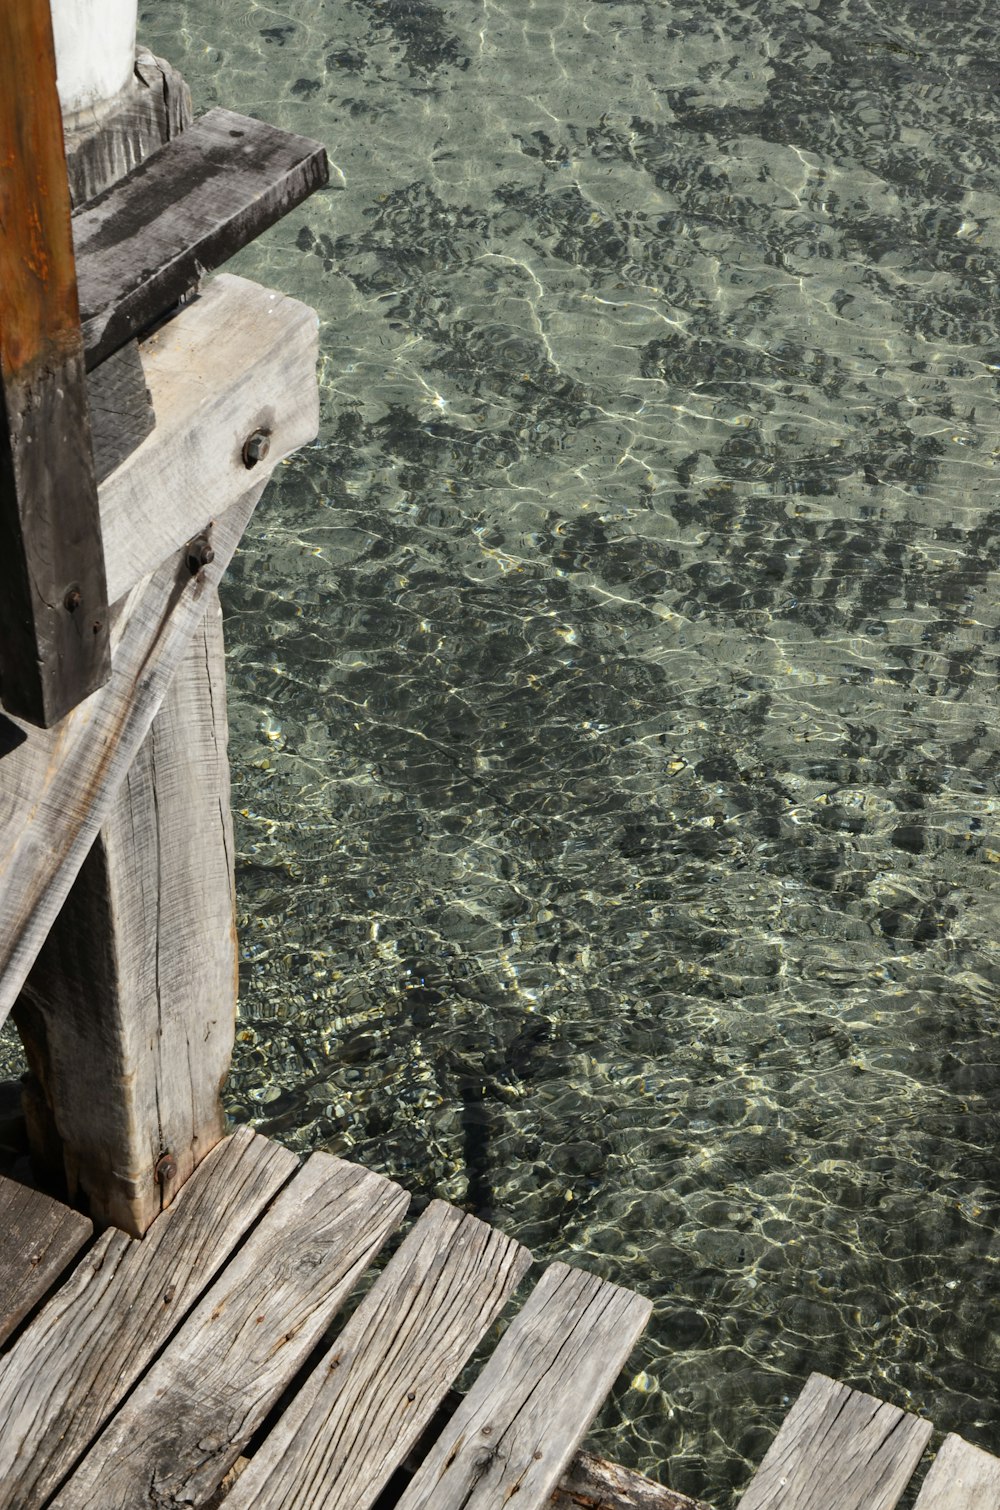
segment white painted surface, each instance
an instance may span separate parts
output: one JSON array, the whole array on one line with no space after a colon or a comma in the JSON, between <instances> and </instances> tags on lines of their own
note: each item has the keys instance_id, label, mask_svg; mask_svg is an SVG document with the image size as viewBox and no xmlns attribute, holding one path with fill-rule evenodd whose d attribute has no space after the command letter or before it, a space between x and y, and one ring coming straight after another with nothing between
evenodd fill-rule
<instances>
[{"instance_id":1,"label":"white painted surface","mask_svg":"<svg viewBox=\"0 0 1000 1510\"><path fill-rule=\"evenodd\" d=\"M96 108L119 93L131 78L134 64L137 0L51 0L59 94L64 116L69 117L82 110Z\"/></svg>"}]
</instances>

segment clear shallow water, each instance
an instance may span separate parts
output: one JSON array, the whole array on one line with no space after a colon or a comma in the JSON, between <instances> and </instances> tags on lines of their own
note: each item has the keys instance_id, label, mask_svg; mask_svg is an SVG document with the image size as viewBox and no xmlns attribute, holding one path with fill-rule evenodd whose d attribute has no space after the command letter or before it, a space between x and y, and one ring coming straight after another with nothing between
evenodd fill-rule
<instances>
[{"instance_id":1,"label":"clear shallow water","mask_svg":"<svg viewBox=\"0 0 1000 1510\"><path fill-rule=\"evenodd\" d=\"M821 1367L1000 1451L998 1280L998 630L997 40L986 3L833 4L550 0L296 0L278 9L236 0L162 0L142 14L141 36L185 71L201 109L222 102L325 140L348 189L316 197L237 261L236 270L304 297L322 313L324 420L320 443L282 470L229 574L227 601L244 983L230 1110L297 1147L328 1147L483 1212L547 1257L574 1255L653 1296L658 1315L593 1442L726 1510L809 1370Z\"/></svg>"}]
</instances>

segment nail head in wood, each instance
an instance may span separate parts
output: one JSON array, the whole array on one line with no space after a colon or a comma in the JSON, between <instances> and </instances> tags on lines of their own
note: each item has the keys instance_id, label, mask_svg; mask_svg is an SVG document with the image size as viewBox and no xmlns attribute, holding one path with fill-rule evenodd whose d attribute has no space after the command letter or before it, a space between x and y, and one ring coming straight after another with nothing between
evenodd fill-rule
<instances>
[{"instance_id":1,"label":"nail head in wood","mask_svg":"<svg viewBox=\"0 0 1000 1510\"><path fill-rule=\"evenodd\" d=\"M249 470L267 457L270 446L270 437L269 432L262 430L256 430L245 441L242 452L244 464Z\"/></svg>"},{"instance_id":2,"label":"nail head in wood","mask_svg":"<svg viewBox=\"0 0 1000 1510\"><path fill-rule=\"evenodd\" d=\"M166 1152L158 1161L155 1167L155 1177L160 1186L165 1185L176 1177L178 1168L176 1160L172 1154Z\"/></svg>"}]
</instances>

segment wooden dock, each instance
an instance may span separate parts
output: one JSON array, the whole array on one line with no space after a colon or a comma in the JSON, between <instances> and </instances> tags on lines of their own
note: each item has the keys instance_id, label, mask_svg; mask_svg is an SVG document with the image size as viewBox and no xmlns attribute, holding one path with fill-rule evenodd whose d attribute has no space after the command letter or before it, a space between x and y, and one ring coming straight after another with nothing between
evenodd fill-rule
<instances>
[{"instance_id":1,"label":"wooden dock","mask_svg":"<svg viewBox=\"0 0 1000 1510\"><path fill-rule=\"evenodd\" d=\"M301 1164L290 1151L244 1127L219 1144L141 1241L110 1228L93 1241L90 1220L46 1196L0 1177L0 1510L157 1510L180 1506L235 1510L494 1510L604 1510L708 1510L684 1496L578 1449L650 1313L650 1304L630 1291L560 1262L545 1267L499 1339L497 1323L533 1267L521 1244L444 1202L433 1201L398 1242L410 1198L394 1181L321 1152ZM923 1474L914 1510L1000 1510L1000 1460L950 1434L927 1468L930 1422L815 1373L794 1405L736 1510L891 1510ZM339 1331L335 1320L375 1259L396 1240L396 1247ZM479 1373L463 1399L452 1394L454 1381L478 1349Z\"/></svg>"},{"instance_id":2,"label":"wooden dock","mask_svg":"<svg viewBox=\"0 0 1000 1510\"><path fill-rule=\"evenodd\" d=\"M303 1164L288 1150L244 1127L219 1144L140 1241L110 1227L92 1243L90 1221L46 1196L0 1179L0 1507L4 1510L147 1510L216 1504L224 1483L228 1510L359 1510L396 1503L400 1510L496 1510L515 1499L519 1510L550 1504L613 1510L696 1510L692 1502L624 1470L576 1454L579 1444L649 1317L649 1301L562 1262L546 1267L453 1413L443 1411L457 1375L484 1342L532 1265L526 1248L472 1216L436 1200L415 1221L341 1330L324 1343L332 1321L405 1217L410 1197L395 1182L329 1155L316 1152ZM39 1310L37 1305L76 1253L79 1260Z\"/></svg>"}]
</instances>

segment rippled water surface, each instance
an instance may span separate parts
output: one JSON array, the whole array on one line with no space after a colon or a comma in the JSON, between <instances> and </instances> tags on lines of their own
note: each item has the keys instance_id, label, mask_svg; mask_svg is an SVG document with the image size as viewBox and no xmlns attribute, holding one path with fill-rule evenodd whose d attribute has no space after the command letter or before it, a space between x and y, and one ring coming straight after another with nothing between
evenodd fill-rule
<instances>
[{"instance_id":1,"label":"rippled water surface","mask_svg":"<svg viewBox=\"0 0 1000 1510\"><path fill-rule=\"evenodd\" d=\"M998 53L995 9L983 0L759 0L289 0L162 0L142 13L141 36L186 72L200 109L219 102L323 139L345 176L237 259L236 270L306 298L322 315L324 420L319 443L282 470L228 576L231 718L245 976L230 1111L300 1148L327 1147L485 1213L544 1257L573 1255L655 1297L656 1318L593 1438L596 1445L728 1510L808 1371L823 1368L1000 1451L997 1162L998 810Z\"/></svg>"}]
</instances>

